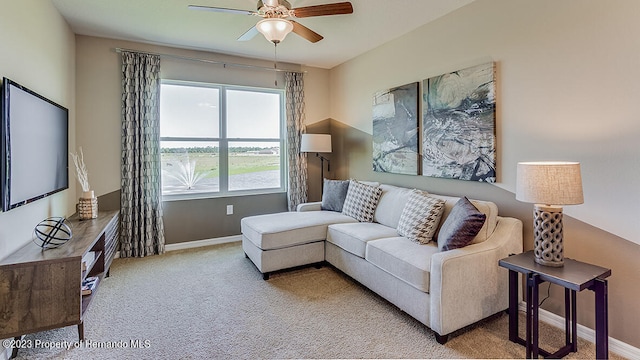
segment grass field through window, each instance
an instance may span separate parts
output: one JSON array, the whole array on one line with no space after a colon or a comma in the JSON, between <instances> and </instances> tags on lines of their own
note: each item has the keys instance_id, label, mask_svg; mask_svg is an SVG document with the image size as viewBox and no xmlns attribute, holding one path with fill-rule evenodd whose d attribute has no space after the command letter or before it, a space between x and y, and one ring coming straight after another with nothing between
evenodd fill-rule
<instances>
[{"instance_id":1,"label":"grass field through window","mask_svg":"<svg viewBox=\"0 0 640 360\"><path fill-rule=\"evenodd\" d=\"M220 161L219 152L188 152L162 152L161 157L163 173L162 177L164 194L171 194L189 192L211 192L219 191ZM228 160L228 169L230 190L245 190L257 188L272 188L280 186L280 157L278 148L243 151L236 149L230 152Z\"/></svg>"}]
</instances>

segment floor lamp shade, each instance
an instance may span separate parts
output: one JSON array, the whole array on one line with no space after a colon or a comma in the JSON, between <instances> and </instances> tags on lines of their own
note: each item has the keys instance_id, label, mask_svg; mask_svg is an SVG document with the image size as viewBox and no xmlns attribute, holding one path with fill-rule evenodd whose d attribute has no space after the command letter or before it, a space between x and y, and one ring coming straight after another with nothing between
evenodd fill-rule
<instances>
[{"instance_id":1,"label":"floor lamp shade","mask_svg":"<svg viewBox=\"0 0 640 360\"><path fill-rule=\"evenodd\" d=\"M301 141L301 146L300 151L303 152L328 153L332 153L331 138L331 134L302 134Z\"/></svg>"},{"instance_id":2,"label":"floor lamp shade","mask_svg":"<svg viewBox=\"0 0 640 360\"><path fill-rule=\"evenodd\" d=\"M516 199L523 202L534 203L534 252L536 262L543 265L559 267L564 265L563 246L562 205L575 205L584 203L580 166L579 162L522 162L517 164L516 193Z\"/></svg>"}]
</instances>

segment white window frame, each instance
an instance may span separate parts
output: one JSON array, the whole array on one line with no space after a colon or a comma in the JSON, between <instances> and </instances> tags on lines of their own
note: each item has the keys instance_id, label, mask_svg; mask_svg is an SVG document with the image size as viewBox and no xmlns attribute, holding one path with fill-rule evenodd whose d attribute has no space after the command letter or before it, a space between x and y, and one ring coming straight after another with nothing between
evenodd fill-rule
<instances>
[{"instance_id":1,"label":"white window frame","mask_svg":"<svg viewBox=\"0 0 640 360\"><path fill-rule=\"evenodd\" d=\"M219 191L192 193L162 194L162 201L172 201L196 199L217 198L278 193L286 192L287 176L287 167L285 95L284 90L276 89L199 82L176 80L162 79L160 84L213 88L219 89L219 137L215 138L208 137L204 138L180 137L160 137L160 142L217 142L219 149ZM275 94L279 95L280 121L280 139L266 138L227 138L227 113L226 94L227 90L248 91ZM229 142L260 143L271 142L279 144L280 148L280 187L243 190L229 190L229 165L228 161L229 149Z\"/></svg>"}]
</instances>

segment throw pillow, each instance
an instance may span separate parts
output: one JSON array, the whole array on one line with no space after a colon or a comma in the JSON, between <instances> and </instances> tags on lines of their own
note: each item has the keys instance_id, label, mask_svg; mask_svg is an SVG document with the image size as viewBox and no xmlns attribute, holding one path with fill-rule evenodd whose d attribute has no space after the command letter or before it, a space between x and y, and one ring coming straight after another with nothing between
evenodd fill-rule
<instances>
[{"instance_id":1,"label":"throw pillow","mask_svg":"<svg viewBox=\"0 0 640 360\"><path fill-rule=\"evenodd\" d=\"M334 180L324 179L322 199L322 203L321 206L322 210L334 211L338 212L342 212L343 206L347 193L349 186L349 180Z\"/></svg>"},{"instance_id":2,"label":"throw pillow","mask_svg":"<svg viewBox=\"0 0 640 360\"><path fill-rule=\"evenodd\" d=\"M481 212L464 196L455 204L450 213L442 225L438 234L437 240L440 251L445 251L463 247L469 244L479 232L483 225L486 219L486 215Z\"/></svg>"},{"instance_id":3,"label":"throw pillow","mask_svg":"<svg viewBox=\"0 0 640 360\"><path fill-rule=\"evenodd\" d=\"M361 222L372 222L377 204L382 193L382 189L380 187L376 186L367 185L351 179L347 192L343 207L342 213L355 219Z\"/></svg>"},{"instance_id":4,"label":"throw pillow","mask_svg":"<svg viewBox=\"0 0 640 360\"><path fill-rule=\"evenodd\" d=\"M425 244L429 243L433 238L445 208L445 201L429 196L428 193L417 190L413 190L409 196L407 202L402 211L397 228L398 233L414 242Z\"/></svg>"}]
</instances>

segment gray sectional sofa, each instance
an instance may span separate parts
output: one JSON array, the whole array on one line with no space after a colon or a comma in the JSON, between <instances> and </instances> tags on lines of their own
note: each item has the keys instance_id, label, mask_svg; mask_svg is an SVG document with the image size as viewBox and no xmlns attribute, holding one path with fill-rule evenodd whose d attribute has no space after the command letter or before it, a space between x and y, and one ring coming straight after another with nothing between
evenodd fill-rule
<instances>
[{"instance_id":1,"label":"gray sectional sofa","mask_svg":"<svg viewBox=\"0 0 640 360\"><path fill-rule=\"evenodd\" d=\"M413 190L384 184L379 186L381 193L371 222L361 222L341 212L322 210L321 203L301 204L297 211L248 217L241 221L243 250L267 280L270 272L305 265L327 262L392 303L434 331L438 342L445 343L450 333L508 308L508 272L498 266L498 260L512 254L522 252L523 242L522 222L517 219L498 216L497 206L491 202L474 200L470 201L487 219L469 245L444 252L435 241L423 245L398 234L398 223ZM444 200L444 207L437 231L441 230L443 224L460 198L428 194L434 198Z\"/></svg>"}]
</instances>

